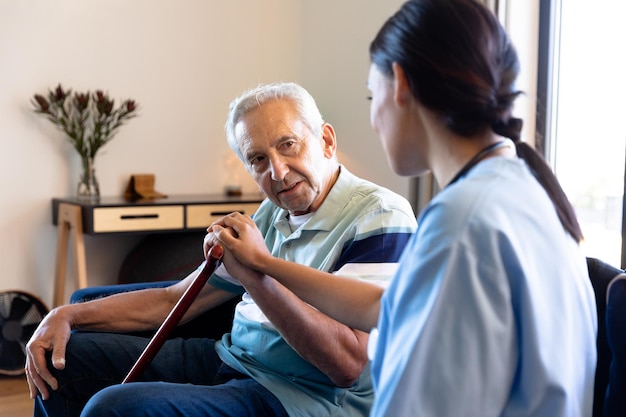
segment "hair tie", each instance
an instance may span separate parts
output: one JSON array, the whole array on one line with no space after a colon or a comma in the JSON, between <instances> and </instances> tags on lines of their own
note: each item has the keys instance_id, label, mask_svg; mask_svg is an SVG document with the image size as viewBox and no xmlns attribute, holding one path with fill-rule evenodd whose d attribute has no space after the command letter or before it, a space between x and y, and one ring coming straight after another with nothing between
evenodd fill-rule
<instances>
[{"instance_id":1,"label":"hair tie","mask_svg":"<svg viewBox=\"0 0 626 417\"><path fill-rule=\"evenodd\" d=\"M522 119L510 117L507 122L497 121L493 122L491 125L493 132L501 136L506 137L516 142L521 139L521 131L523 124Z\"/></svg>"}]
</instances>

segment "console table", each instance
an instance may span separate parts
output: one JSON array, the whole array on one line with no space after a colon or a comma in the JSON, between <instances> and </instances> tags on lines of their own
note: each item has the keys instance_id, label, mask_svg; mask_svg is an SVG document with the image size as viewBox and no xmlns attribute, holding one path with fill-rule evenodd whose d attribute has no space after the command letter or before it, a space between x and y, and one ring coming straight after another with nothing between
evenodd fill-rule
<instances>
[{"instance_id":1,"label":"console table","mask_svg":"<svg viewBox=\"0 0 626 417\"><path fill-rule=\"evenodd\" d=\"M173 195L166 198L129 201L121 197L102 197L93 200L74 198L52 198L52 214L53 224L58 226L54 292L54 307L64 303L67 274L67 264L70 234L73 242L72 248L76 271L77 288L87 287L85 250L83 235L116 235L148 233L188 232L204 230L215 220L227 214L237 211L250 216L255 212L264 197L260 194L246 194L239 196L227 196L223 194L209 194L205 195Z\"/></svg>"}]
</instances>

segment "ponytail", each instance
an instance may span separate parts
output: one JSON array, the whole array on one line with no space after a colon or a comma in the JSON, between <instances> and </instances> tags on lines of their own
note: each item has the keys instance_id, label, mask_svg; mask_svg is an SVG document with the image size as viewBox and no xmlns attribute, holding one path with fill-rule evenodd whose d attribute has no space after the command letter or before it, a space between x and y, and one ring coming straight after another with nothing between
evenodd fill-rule
<instances>
[{"instance_id":1,"label":"ponytail","mask_svg":"<svg viewBox=\"0 0 626 417\"><path fill-rule=\"evenodd\" d=\"M583 241L583 235L574 210L565 193L561 187L556 177L542 156L538 152L525 142L516 139L515 143L518 156L526 162L534 176L543 187L552 201L558 216L563 226L572 237L578 242Z\"/></svg>"}]
</instances>

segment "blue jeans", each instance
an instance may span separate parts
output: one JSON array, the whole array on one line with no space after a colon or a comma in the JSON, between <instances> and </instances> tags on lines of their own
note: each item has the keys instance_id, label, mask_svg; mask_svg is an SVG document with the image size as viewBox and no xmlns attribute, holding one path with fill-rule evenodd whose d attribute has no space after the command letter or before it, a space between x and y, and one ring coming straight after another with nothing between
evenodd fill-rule
<instances>
[{"instance_id":1,"label":"blue jeans","mask_svg":"<svg viewBox=\"0 0 626 417\"><path fill-rule=\"evenodd\" d=\"M71 335L67 348L65 369L59 372L48 365L59 382L59 390L51 392L50 398L44 401L39 396L35 401L35 416L63 417L69 416L196 416L288 416L276 397L253 379L236 371L222 363L214 349L215 340L201 338L167 340L138 382L119 384L143 351L149 340L144 337L120 334L78 332Z\"/></svg>"}]
</instances>

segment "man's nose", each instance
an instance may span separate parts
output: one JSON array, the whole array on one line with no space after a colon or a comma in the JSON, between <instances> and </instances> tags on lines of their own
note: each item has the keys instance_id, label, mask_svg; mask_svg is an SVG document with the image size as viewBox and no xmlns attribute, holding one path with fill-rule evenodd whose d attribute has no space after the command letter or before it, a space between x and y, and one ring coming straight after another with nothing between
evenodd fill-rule
<instances>
[{"instance_id":1,"label":"man's nose","mask_svg":"<svg viewBox=\"0 0 626 417\"><path fill-rule=\"evenodd\" d=\"M274 157L270 159L270 164L271 176L272 180L279 182L283 181L289 170L287 163L280 157Z\"/></svg>"}]
</instances>

